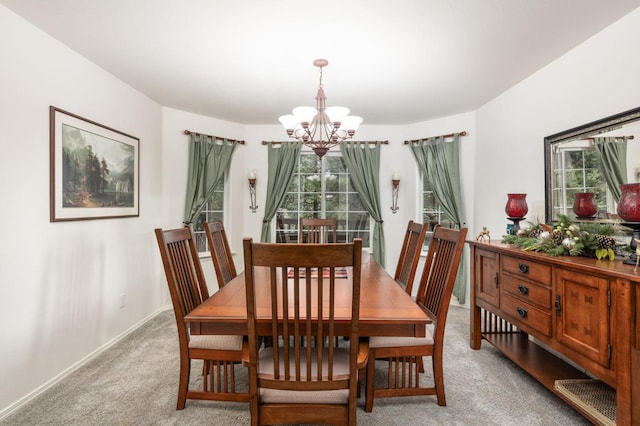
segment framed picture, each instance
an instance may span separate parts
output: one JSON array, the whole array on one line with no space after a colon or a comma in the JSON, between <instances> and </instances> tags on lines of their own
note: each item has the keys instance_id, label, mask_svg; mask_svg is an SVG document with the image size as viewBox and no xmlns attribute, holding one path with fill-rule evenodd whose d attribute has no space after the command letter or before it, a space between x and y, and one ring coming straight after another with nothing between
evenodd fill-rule
<instances>
[{"instance_id":1,"label":"framed picture","mask_svg":"<svg viewBox=\"0 0 640 426\"><path fill-rule=\"evenodd\" d=\"M80 220L133 217L139 216L139 139L50 105L50 222Z\"/></svg>"}]
</instances>

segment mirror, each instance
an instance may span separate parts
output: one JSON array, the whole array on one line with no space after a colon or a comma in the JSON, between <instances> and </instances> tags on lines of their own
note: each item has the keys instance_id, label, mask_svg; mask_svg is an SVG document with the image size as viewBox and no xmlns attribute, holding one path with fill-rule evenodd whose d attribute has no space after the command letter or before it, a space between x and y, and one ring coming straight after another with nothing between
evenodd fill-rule
<instances>
[{"instance_id":1,"label":"mirror","mask_svg":"<svg viewBox=\"0 0 640 426\"><path fill-rule=\"evenodd\" d=\"M599 153L603 149L597 149L596 145L606 143L622 145L626 139L626 183L640 182L640 107L549 136L544 139L545 159L545 223L551 223L557 220L559 213L575 218L573 207L575 194L581 192L593 192L598 210L593 220L605 222L616 219L617 199L610 187L613 183L608 184L606 174L616 167L616 162L620 162L619 150L613 156ZM621 178L608 177L613 182ZM608 138L605 143L601 138Z\"/></svg>"}]
</instances>

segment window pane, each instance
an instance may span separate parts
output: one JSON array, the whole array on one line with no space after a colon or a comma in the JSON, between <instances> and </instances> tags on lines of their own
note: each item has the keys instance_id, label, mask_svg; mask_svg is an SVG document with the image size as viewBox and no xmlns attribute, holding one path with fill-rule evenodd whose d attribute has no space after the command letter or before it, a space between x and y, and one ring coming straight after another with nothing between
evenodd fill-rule
<instances>
[{"instance_id":1,"label":"window pane","mask_svg":"<svg viewBox=\"0 0 640 426\"><path fill-rule=\"evenodd\" d=\"M445 215L434 194L431 184L424 173L422 178L423 194L423 223L430 223L429 229L427 232L423 248L424 250L428 250L428 247L431 241L433 225L437 224L441 224L444 226L450 226L449 221Z\"/></svg>"},{"instance_id":2,"label":"window pane","mask_svg":"<svg viewBox=\"0 0 640 426\"><path fill-rule=\"evenodd\" d=\"M210 200L206 203L197 219L195 221L193 225L194 233L194 237L197 249L199 253L208 253L209 251L208 243L204 229L204 222L222 221L224 216L223 205L224 207L224 179L222 179L216 186L213 194Z\"/></svg>"},{"instance_id":3,"label":"window pane","mask_svg":"<svg viewBox=\"0 0 640 426\"><path fill-rule=\"evenodd\" d=\"M321 159L312 153L302 153L299 158L299 162L294 181L299 178L300 182L299 190L294 185L290 185L284 201L278 212L282 219L277 228L276 235L278 242L291 242L292 238L286 241L284 237L287 231L286 219L293 215L297 217L336 218L338 227L337 238L340 243L350 241L356 236L363 238L363 247L369 247L369 229L368 220L369 216L364 209L358 194L352 187L347 169L339 152L331 152Z\"/></svg>"}]
</instances>

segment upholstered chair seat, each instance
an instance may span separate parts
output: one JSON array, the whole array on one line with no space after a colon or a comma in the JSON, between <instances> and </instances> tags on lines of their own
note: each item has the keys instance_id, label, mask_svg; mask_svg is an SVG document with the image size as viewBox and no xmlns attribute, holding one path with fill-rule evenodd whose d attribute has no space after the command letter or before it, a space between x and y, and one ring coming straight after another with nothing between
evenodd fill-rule
<instances>
[{"instance_id":1,"label":"upholstered chair seat","mask_svg":"<svg viewBox=\"0 0 640 426\"><path fill-rule=\"evenodd\" d=\"M188 348L195 349L224 350L241 351L243 344L243 336L233 335L190 335Z\"/></svg>"}]
</instances>

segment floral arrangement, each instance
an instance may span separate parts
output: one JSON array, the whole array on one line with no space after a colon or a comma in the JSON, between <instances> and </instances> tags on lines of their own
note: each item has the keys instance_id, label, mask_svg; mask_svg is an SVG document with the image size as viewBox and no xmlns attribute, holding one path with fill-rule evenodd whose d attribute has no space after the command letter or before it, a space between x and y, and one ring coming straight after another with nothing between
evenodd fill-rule
<instances>
[{"instance_id":1,"label":"floral arrangement","mask_svg":"<svg viewBox=\"0 0 640 426\"><path fill-rule=\"evenodd\" d=\"M574 224L567 215L558 215L558 221L553 226L542 223L529 223L530 226L525 229L521 229L514 235L505 235L502 239L503 243L516 245L525 250L540 252L555 256L563 255L596 257L598 259L608 258L614 261L616 241L612 236L614 229L611 224L587 223Z\"/></svg>"}]
</instances>

